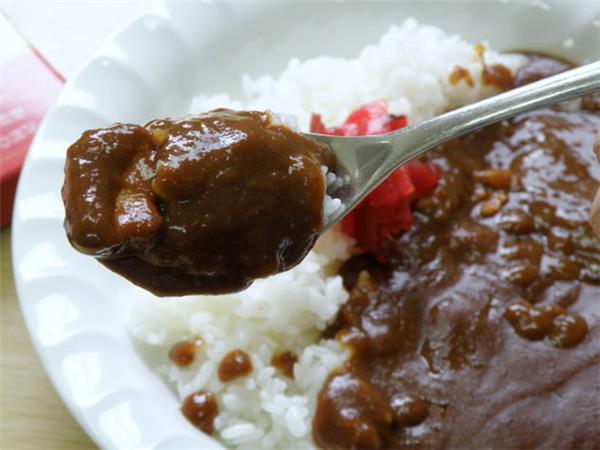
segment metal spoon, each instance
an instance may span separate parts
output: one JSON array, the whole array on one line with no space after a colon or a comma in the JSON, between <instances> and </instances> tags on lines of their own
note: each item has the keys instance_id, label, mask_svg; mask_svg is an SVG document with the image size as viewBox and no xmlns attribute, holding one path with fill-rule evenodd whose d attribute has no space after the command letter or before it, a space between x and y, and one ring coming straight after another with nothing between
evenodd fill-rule
<instances>
[{"instance_id":1,"label":"metal spoon","mask_svg":"<svg viewBox=\"0 0 600 450\"><path fill-rule=\"evenodd\" d=\"M303 133L306 136L328 144L336 154L338 166L335 174L345 182L342 186L328 189L328 195L341 200L343 207L340 207L330 215L323 231L325 231L341 219L394 170L403 164L447 141L464 134L494 123L531 110L569 100L600 90L600 60L562 73L503 93L464 107L457 109L420 123L389 134L361 137L344 137Z\"/></svg>"}]
</instances>

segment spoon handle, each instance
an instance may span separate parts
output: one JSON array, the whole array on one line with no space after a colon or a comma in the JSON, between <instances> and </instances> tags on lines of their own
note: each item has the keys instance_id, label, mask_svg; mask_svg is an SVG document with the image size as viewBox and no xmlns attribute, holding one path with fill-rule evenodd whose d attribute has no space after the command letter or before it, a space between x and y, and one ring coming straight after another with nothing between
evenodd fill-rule
<instances>
[{"instance_id":1,"label":"spoon handle","mask_svg":"<svg viewBox=\"0 0 600 450\"><path fill-rule=\"evenodd\" d=\"M527 111L569 100L600 90L600 60L527 85L514 89L467 106L457 109L389 135L390 154L381 172L381 177L385 177L400 165L432 148L458 136Z\"/></svg>"}]
</instances>

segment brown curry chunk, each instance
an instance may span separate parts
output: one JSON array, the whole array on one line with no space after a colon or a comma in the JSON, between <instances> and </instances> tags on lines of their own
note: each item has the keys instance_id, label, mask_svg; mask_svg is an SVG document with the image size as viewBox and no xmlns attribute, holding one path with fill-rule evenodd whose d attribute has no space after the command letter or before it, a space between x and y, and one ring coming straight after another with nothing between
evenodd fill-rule
<instances>
[{"instance_id":1,"label":"brown curry chunk","mask_svg":"<svg viewBox=\"0 0 600 450\"><path fill-rule=\"evenodd\" d=\"M245 288L255 279L289 269L300 262L313 245L324 223L323 210L325 187L322 165L334 170L335 156L327 146L306 138L284 126L273 123L271 114L258 112L239 112L221 109L179 120L155 120L143 126L120 124L104 129L86 131L68 150L62 194L66 211L65 228L71 244L80 251L95 256L107 267L157 295L176 295L231 292Z\"/></svg>"},{"instance_id":2,"label":"brown curry chunk","mask_svg":"<svg viewBox=\"0 0 600 450\"><path fill-rule=\"evenodd\" d=\"M233 350L225 355L221 361L218 368L218 377L221 382L229 382L248 375L252 372L253 368L251 360L248 354L241 350Z\"/></svg>"},{"instance_id":3,"label":"brown curry chunk","mask_svg":"<svg viewBox=\"0 0 600 450\"><path fill-rule=\"evenodd\" d=\"M214 432L214 421L218 414L218 404L215 395L206 391L201 390L187 396L182 405L181 410L184 416L198 429L210 435Z\"/></svg>"},{"instance_id":4,"label":"brown curry chunk","mask_svg":"<svg viewBox=\"0 0 600 450\"><path fill-rule=\"evenodd\" d=\"M195 338L193 339L185 340L175 343L171 348L169 352L169 358L177 367L189 367L194 361L198 350L205 344L201 338Z\"/></svg>"}]
</instances>

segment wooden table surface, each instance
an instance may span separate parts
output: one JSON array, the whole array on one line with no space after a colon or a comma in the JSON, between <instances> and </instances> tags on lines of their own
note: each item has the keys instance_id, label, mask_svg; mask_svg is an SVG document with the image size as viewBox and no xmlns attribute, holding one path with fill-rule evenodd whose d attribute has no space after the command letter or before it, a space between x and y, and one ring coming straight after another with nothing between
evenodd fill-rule
<instances>
[{"instance_id":1,"label":"wooden table surface","mask_svg":"<svg viewBox=\"0 0 600 450\"><path fill-rule=\"evenodd\" d=\"M0 347L0 449L5 450L36 449L55 450L83 450L97 448L68 412L51 385L31 344L21 313L16 296L13 278L10 247L10 231L1 231L0 236L0 254L1 258L0 275L0 328L1 332Z\"/></svg>"}]
</instances>

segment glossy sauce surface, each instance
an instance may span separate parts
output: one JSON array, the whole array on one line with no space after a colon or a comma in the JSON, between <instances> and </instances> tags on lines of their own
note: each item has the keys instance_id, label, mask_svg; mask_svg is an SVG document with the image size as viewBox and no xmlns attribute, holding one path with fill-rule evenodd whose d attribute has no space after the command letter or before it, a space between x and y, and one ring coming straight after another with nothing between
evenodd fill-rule
<instances>
[{"instance_id":1,"label":"glossy sauce surface","mask_svg":"<svg viewBox=\"0 0 600 450\"><path fill-rule=\"evenodd\" d=\"M250 374L253 369L252 363L250 358L244 351L238 350L233 350L225 355L221 361L218 368L218 377L221 382L229 382L247 375Z\"/></svg>"},{"instance_id":2,"label":"glossy sauce surface","mask_svg":"<svg viewBox=\"0 0 600 450\"><path fill-rule=\"evenodd\" d=\"M214 432L214 421L218 414L218 404L216 398L212 393L201 390L189 395L184 401L181 408L182 414L198 429L210 435Z\"/></svg>"},{"instance_id":3,"label":"glossy sauce surface","mask_svg":"<svg viewBox=\"0 0 600 450\"><path fill-rule=\"evenodd\" d=\"M323 207L325 188L322 166L335 170L335 157L328 147L304 137L281 125L273 124L270 114L257 112L238 112L222 109L178 120L155 120L144 126L120 124L104 129L86 131L68 150L62 194L66 209L65 228L70 242L80 251L95 256L110 269L158 295L177 295L231 292L245 288L255 279L289 269L300 262L313 245L323 225Z\"/></svg>"},{"instance_id":4,"label":"glossy sauce surface","mask_svg":"<svg viewBox=\"0 0 600 450\"><path fill-rule=\"evenodd\" d=\"M545 109L506 121L452 141L427 157L441 169L442 178L432 197L417 201L414 228L389 242L385 249L389 264L383 264L368 254L354 256L340 269L351 295L325 336L336 337L353 354L347 363L329 376L320 393L313 423L313 441L322 448L597 448L600 443L600 244L588 224L590 204L600 179L600 170L592 151L600 116L589 110L567 112ZM523 81L551 74L543 71L555 64L536 62L538 73L526 66Z\"/></svg>"},{"instance_id":5,"label":"glossy sauce surface","mask_svg":"<svg viewBox=\"0 0 600 450\"><path fill-rule=\"evenodd\" d=\"M186 367L190 365L194 362L196 354L203 345L203 340L199 338L194 338L196 339L185 340L175 343L171 348L169 352L169 358L177 367Z\"/></svg>"}]
</instances>

